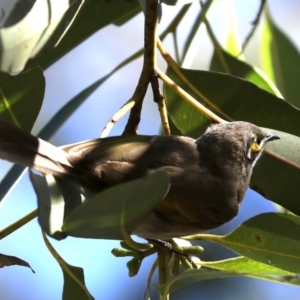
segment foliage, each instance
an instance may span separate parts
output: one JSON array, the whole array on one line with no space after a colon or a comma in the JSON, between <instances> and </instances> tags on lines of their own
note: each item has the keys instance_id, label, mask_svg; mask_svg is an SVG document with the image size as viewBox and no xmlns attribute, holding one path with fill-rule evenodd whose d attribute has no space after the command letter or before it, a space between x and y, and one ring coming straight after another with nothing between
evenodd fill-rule
<instances>
[{"instance_id":1,"label":"foliage","mask_svg":"<svg viewBox=\"0 0 300 300\"><path fill-rule=\"evenodd\" d=\"M162 42L158 41L158 49L168 65L166 72L160 71L154 52L156 26L154 21L152 40L150 29L145 28L145 51L139 51L128 58L108 74L85 89L60 109L39 134L43 139L49 139L56 131L96 89L120 69L133 61L144 53L144 66L135 93L113 117L102 134L106 136L115 123L131 109L132 113L125 129L126 133L133 133L137 124L132 115L139 114L146 89L151 81L154 98L160 108L162 124L166 124L169 117L171 133L199 137L212 120L221 121L245 120L270 129L281 137L281 143L271 144L256 169L250 186L266 198L283 207L285 213L260 214L243 223L232 232L224 236L201 234L187 239L206 240L221 244L243 256L222 261L211 262L195 261L200 269L193 268L193 262L181 258L172 264L181 263L188 269L163 278L157 288L163 300L167 295L178 289L202 280L233 276L247 276L295 285L299 285L300 261L300 224L298 199L299 195L300 161L300 113L298 76L300 57L298 50L274 21L265 1L261 1L261 9L254 26L254 30L259 22L263 22L262 39L259 46L263 59L263 70L258 69L245 60L242 50L232 30L228 32L227 46L223 48L215 36L207 16L212 7L219 5L208 0L199 11L180 51L175 38L176 62L167 52ZM166 193L169 186L168 178L163 174L155 172L149 181L138 180L109 189L102 193L90 196L83 194L79 187L49 175L42 177L32 173L31 178L39 200L39 221L43 230L49 235L57 239L62 239L68 235L88 238L119 239L124 236L128 244L122 244L126 249L113 251L116 256L133 256L128 266L131 275L136 275L143 259L154 252L148 248L139 250L135 248L146 246L133 243L127 234ZM38 39L45 44L39 45L40 50L30 54L21 52L21 47L1 49L1 68L5 71L23 71L16 76L0 73L0 117L28 131L32 128L43 102L45 83L42 70L48 67L95 32L111 24L121 25L142 11L138 1L90 1L74 1L51 34L52 40ZM93 299L85 286L83 269L66 264L44 236L45 243L62 268L64 276L63 299L73 299L74 291L81 294L80 299ZM194 41L204 36L198 32L204 26L214 48L209 70L182 68L195 45ZM182 5L180 11L160 37L162 41L169 34L176 35L183 18L189 14L191 4L180 4L181 1L162 1L169 5ZM22 173L23 168L14 165L0 183L0 195L2 200ZM36 211L1 231L1 239L37 216ZM164 100L157 99L155 81L149 77L154 69L163 84ZM156 20L159 9L151 11L147 7L156 0L141 1L147 21ZM1 267L13 264L30 265L15 257L1 254ZM5 59L12 60L18 56L26 60L33 56L24 67L5 63ZM32 33L27 29L28 39L18 42L33 46ZM158 253L158 271L162 272L164 254ZM0 35L4 33L12 27L0 29ZM162 130L167 134L170 128L165 125ZM91 199L82 204L82 196ZM167 117L163 101L165 101L168 113ZM52 46L61 39L57 47ZM142 194L143 203L138 202ZM188 254L189 245L184 248Z\"/></svg>"}]
</instances>

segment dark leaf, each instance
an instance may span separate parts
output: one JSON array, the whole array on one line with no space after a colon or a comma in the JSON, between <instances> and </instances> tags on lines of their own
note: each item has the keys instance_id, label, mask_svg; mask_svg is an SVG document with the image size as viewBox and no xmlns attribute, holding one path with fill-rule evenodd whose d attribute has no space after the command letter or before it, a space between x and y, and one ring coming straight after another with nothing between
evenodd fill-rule
<instances>
[{"instance_id":1,"label":"dark leaf","mask_svg":"<svg viewBox=\"0 0 300 300\"><path fill-rule=\"evenodd\" d=\"M139 223L158 202L162 201L169 189L169 178L164 172L156 172L149 176L112 187L107 189L93 197L88 199L79 207L72 212L66 219L63 226L63 231L70 236L89 238L114 239L124 239L124 233L130 234Z\"/></svg>"},{"instance_id":2,"label":"dark leaf","mask_svg":"<svg viewBox=\"0 0 300 300\"><path fill-rule=\"evenodd\" d=\"M62 299L65 300L75 299L86 300L90 300L94 299L91 295L87 289L85 285L84 275L84 271L82 268L73 266L66 263L65 264L66 269L62 267L63 275L64 278L63 295Z\"/></svg>"},{"instance_id":3,"label":"dark leaf","mask_svg":"<svg viewBox=\"0 0 300 300\"><path fill-rule=\"evenodd\" d=\"M1 254L0 255L0 268L2 268L6 266L11 266L15 265L24 266L30 268L33 273L35 273L35 272L27 262L23 260L18 258L18 257Z\"/></svg>"},{"instance_id":4,"label":"dark leaf","mask_svg":"<svg viewBox=\"0 0 300 300\"><path fill-rule=\"evenodd\" d=\"M27 131L31 131L34 123L40 111L43 101L45 89L45 79L42 70L38 67L34 68L15 76L7 75L9 74L0 73L0 118L20 126L22 128Z\"/></svg>"}]
</instances>

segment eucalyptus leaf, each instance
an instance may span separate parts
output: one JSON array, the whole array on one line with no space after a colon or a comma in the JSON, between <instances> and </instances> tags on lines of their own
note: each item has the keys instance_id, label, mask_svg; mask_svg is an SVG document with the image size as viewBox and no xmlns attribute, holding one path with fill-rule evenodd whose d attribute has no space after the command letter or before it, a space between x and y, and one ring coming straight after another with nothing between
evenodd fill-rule
<instances>
[{"instance_id":1,"label":"eucalyptus leaf","mask_svg":"<svg viewBox=\"0 0 300 300\"><path fill-rule=\"evenodd\" d=\"M7 75L9 74L0 73L0 118L15 124L27 131L31 131L32 128L40 111L43 101L45 89L45 79L42 71L38 66L27 71L15 76Z\"/></svg>"},{"instance_id":2,"label":"eucalyptus leaf","mask_svg":"<svg viewBox=\"0 0 300 300\"><path fill-rule=\"evenodd\" d=\"M287 101L300 108L300 98L299 96L300 90L298 82L300 77L300 55L299 51L293 42L288 37L275 23L268 9L266 11L266 17L264 22L260 48L262 59L261 59L264 72L273 80Z\"/></svg>"},{"instance_id":3,"label":"eucalyptus leaf","mask_svg":"<svg viewBox=\"0 0 300 300\"><path fill-rule=\"evenodd\" d=\"M7 72L19 72L23 70L25 65L30 58L35 56L39 53L47 51L53 48L57 44L69 27L81 6L84 0L61 1L60 5L57 5L56 0L42 1L23 1L19 0L13 7L9 14L3 13L4 22L0 29L0 37L1 41L0 48L0 70Z\"/></svg>"},{"instance_id":4,"label":"eucalyptus leaf","mask_svg":"<svg viewBox=\"0 0 300 300\"><path fill-rule=\"evenodd\" d=\"M224 278L233 277L237 275L235 272L227 272L202 268L200 269L190 269L185 271L181 274L179 276L175 277L167 283L163 285L154 286L159 292L162 296L161 299L166 299L166 298L168 294L190 285L198 282L204 280L220 278Z\"/></svg>"},{"instance_id":5,"label":"eucalyptus leaf","mask_svg":"<svg viewBox=\"0 0 300 300\"><path fill-rule=\"evenodd\" d=\"M169 179L166 173L158 171L144 178L117 185L107 189L93 197L88 199L84 203L69 214L65 220L62 228L65 233L71 236L87 238L112 239L124 239L124 232L130 234L139 223L149 212L156 205L165 197L169 189Z\"/></svg>"},{"instance_id":6,"label":"eucalyptus leaf","mask_svg":"<svg viewBox=\"0 0 300 300\"><path fill-rule=\"evenodd\" d=\"M285 101L259 88L255 85L249 82L233 76L224 74L211 72L185 69L181 68L182 72L192 85L196 87L202 93L201 97L196 95L179 77L171 68L168 68L167 75L181 87L220 116L228 120L241 120L248 121L260 126L272 128L300 136L300 111ZM211 122L192 106L183 100L168 86L164 84L164 94L170 117L181 132L188 136L199 137Z\"/></svg>"},{"instance_id":7,"label":"eucalyptus leaf","mask_svg":"<svg viewBox=\"0 0 300 300\"><path fill-rule=\"evenodd\" d=\"M218 236L208 235L207 239L221 244L238 253L249 258L265 264L291 272L300 273L300 241L299 237L300 227L300 217L281 213L266 213L255 216L243 223L229 234L224 236Z\"/></svg>"},{"instance_id":8,"label":"eucalyptus leaf","mask_svg":"<svg viewBox=\"0 0 300 300\"><path fill-rule=\"evenodd\" d=\"M211 62L210 67L210 71L219 72L239 77L253 83L260 88L278 97L282 97L279 91L272 81L261 71L257 68L233 56L220 48L217 52L215 49Z\"/></svg>"},{"instance_id":9,"label":"eucalyptus leaf","mask_svg":"<svg viewBox=\"0 0 300 300\"><path fill-rule=\"evenodd\" d=\"M251 179L250 187L266 198L273 201L296 214L300 215L299 197L300 193L300 187L299 183L300 173L300 137L299 137L275 130L263 128L266 132L276 133L281 139L273 143L268 143L267 148L268 152L264 153L256 165L253 172Z\"/></svg>"},{"instance_id":10,"label":"eucalyptus leaf","mask_svg":"<svg viewBox=\"0 0 300 300\"><path fill-rule=\"evenodd\" d=\"M222 278L237 276L249 276L255 278L290 284L296 285L300 285L300 280L297 274L279 269L244 257L237 257L220 261L207 262L201 261L200 265L203 266L199 269L187 270L178 276L172 279L166 284L157 286L156 289L163 295L173 292L177 290L207 279Z\"/></svg>"}]
</instances>

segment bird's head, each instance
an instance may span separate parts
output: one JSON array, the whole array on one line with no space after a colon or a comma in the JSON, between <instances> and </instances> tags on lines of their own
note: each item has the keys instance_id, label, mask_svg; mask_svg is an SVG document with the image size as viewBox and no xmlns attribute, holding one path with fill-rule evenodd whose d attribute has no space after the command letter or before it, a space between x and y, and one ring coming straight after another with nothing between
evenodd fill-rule
<instances>
[{"instance_id":1,"label":"bird's head","mask_svg":"<svg viewBox=\"0 0 300 300\"><path fill-rule=\"evenodd\" d=\"M280 138L277 135L265 132L253 124L246 122L238 121L229 123L215 124L209 126L205 133L197 140L198 150L204 160L213 160L222 167L228 166L229 167L236 162L246 164L246 167L253 167L262 153L265 145L269 142Z\"/></svg>"}]
</instances>

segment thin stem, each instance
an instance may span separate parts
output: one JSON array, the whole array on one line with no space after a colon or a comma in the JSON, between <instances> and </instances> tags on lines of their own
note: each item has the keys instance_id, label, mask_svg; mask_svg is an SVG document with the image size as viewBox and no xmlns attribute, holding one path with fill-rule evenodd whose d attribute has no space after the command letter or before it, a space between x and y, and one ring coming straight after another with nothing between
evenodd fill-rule
<instances>
[{"instance_id":1,"label":"thin stem","mask_svg":"<svg viewBox=\"0 0 300 300\"><path fill-rule=\"evenodd\" d=\"M171 133L169 125L167 111L164 97L160 91L159 85L158 78L157 74L155 73L151 80L151 85L153 93L154 101L155 102L157 103L160 115L161 121L162 126L164 135L170 135Z\"/></svg>"},{"instance_id":2,"label":"thin stem","mask_svg":"<svg viewBox=\"0 0 300 300\"><path fill-rule=\"evenodd\" d=\"M157 70L158 75L162 81L166 84L172 89L188 103L198 110L198 111L202 113L208 118L215 122L220 123L225 123L226 121L208 109L194 98L186 92L165 74L161 71Z\"/></svg>"},{"instance_id":3,"label":"thin stem","mask_svg":"<svg viewBox=\"0 0 300 300\"><path fill-rule=\"evenodd\" d=\"M241 53L239 55L244 52L244 51L250 40L254 34L257 28L266 4L266 0L261 0L260 6L256 17L254 21L252 21L252 24L253 26L249 33L245 39L244 43L243 41L242 49Z\"/></svg>"},{"instance_id":4,"label":"thin stem","mask_svg":"<svg viewBox=\"0 0 300 300\"><path fill-rule=\"evenodd\" d=\"M89 299L91 300L93 299L88 291L82 282L77 278L64 260L57 252L51 244L48 239L45 233L42 230L42 236L46 246L49 251L61 267L68 275L77 285L79 285L86 294Z\"/></svg>"}]
</instances>

